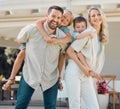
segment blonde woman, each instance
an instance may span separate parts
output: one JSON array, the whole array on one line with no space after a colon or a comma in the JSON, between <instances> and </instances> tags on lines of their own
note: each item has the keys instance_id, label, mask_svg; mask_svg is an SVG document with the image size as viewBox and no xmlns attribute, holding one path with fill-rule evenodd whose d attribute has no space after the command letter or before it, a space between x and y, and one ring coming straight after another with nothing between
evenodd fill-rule
<instances>
[{"instance_id":1,"label":"blonde woman","mask_svg":"<svg viewBox=\"0 0 120 109\"><path fill-rule=\"evenodd\" d=\"M84 31L91 31L93 34L93 38L87 37L77 40L74 41L67 50L67 53L70 58L71 63L67 65L66 69L65 78L68 91L69 99L69 103L70 109L99 109L99 105L97 99L96 92L93 83L93 78L96 76L98 76L102 69L104 64L104 46L108 39L107 30L106 26L107 28L106 22L105 22L103 13L97 8L90 8L89 12L88 13L88 20L90 24L90 26ZM75 54L79 53L80 51L84 56L85 60L87 64L85 66L82 61L82 57ZM83 107L82 102L81 104L82 98L86 106L86 108ZM89 66L86 66L87 65Z\"/></svg>"}]
</instances>

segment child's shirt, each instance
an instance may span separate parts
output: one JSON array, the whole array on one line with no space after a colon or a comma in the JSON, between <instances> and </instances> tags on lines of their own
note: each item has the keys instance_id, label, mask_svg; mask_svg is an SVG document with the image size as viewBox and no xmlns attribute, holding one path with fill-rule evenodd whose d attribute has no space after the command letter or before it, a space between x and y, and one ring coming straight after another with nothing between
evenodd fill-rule
<instances>
[{"instance_id":1,"label":"child's shirt","mask_svg":"<svg viewBox=\"0 0 120 109\"><path fill-rule=\"evenodd\" d=\"M22 44L19 48L19 50L22 50L26 48L26 43L22 43Z\"/></svg>"},{"instance_id":2,"label":"child's shirt","mask_svg":"<svg viewBox=\"0 0 120 109\"><path fill-rule=\"evenodd\" d=\"M62 27L59 27L65 34L71 31L70 30L70 29L64 26L60 26Z\"/></svg>"},{"instance_id":3,"label":"child's shirt","mask_svg":"<svg viewBox=\"0 0 120 109\"><path fill-rule=\"evenodd\" d=\"M72 43L75 39L76 41L76 38L80 33L74 30L72 34Z\"/></svg>"}]
</instances>

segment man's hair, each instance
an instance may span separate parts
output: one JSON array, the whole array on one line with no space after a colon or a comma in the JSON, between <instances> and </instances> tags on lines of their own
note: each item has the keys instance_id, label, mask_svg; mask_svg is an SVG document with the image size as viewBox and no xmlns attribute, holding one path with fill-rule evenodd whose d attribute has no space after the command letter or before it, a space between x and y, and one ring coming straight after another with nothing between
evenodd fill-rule
<instances>
[{"instance_id":1,"label":"man's hair","mask_svg":"<svg viewBox=\"0 0 120 109\"><path fill-rule=\"evenodd\" d=\"M52 9L59 10L63 15L63 9L60 7L55 5L50 7L49 7L48 11L48 15L50 13Z\"/></svg>"},{"instance_id":2,"label":"man's hair","mask_svg":"<svg viewBox=\"0 0 120 109\"><path fill-rule=\"evenodd\" d=\"M80 16L79 16L77 17L73 20L73 26L75 29L75 25L76 23L85 22L87 28L87 21L84 17Z\"/></svg>"}]
</instances>

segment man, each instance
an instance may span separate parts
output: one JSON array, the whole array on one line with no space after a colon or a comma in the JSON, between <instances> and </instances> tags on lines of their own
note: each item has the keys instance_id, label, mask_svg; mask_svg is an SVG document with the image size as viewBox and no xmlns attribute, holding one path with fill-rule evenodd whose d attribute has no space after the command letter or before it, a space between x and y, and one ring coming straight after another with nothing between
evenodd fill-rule
<instances>
[{"instance_id":1,"label":"man","mask_svg":"<svg viewBox=\"0 0 120 109\"><path fill-rule=\"evenodd\" d=\"M58 61L61 60L60 57L63 57L62 52L63 54L66 47L66 44L62 43L56 44L51 44L46 42L41 34L38 30L35 24L31 24L22 29L18 36L18 42L22 43L26 43L26 51L25 62L23 68L23 75L21 78L17 96L17 100L15 109L25 109L27 108L33 93L35 89L41 86L41 88L43 92L43 96L45 109L56 109L57 92L58 88L58 76L59 72L58 69L59 65L60 67L62 66L57 63L62 63ZM66 36L58 27L60 25L63 12L63 9L58 6L51 6L48 10L46 17L46 20L43 26L48 35L50 35L50 37L53 37L62 38Z\"/></svg>"}]
</instances>

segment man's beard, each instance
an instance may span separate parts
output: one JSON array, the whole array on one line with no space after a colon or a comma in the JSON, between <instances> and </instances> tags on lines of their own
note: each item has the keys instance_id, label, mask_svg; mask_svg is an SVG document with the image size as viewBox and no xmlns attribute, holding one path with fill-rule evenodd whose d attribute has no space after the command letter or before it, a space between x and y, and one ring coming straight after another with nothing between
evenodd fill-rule
<instances>
[{"instance_id":1,"label":"man's beard","mask_svg":"<svg viewBox=\"0 0 120 109\"><path fill-rule=\"evenodd\" d=\"M48 27L53 30L55 30L58 26L59 25L58 22L56 22L52 20L53 21L48 21Z\"/></svg>"}]
</instances>

